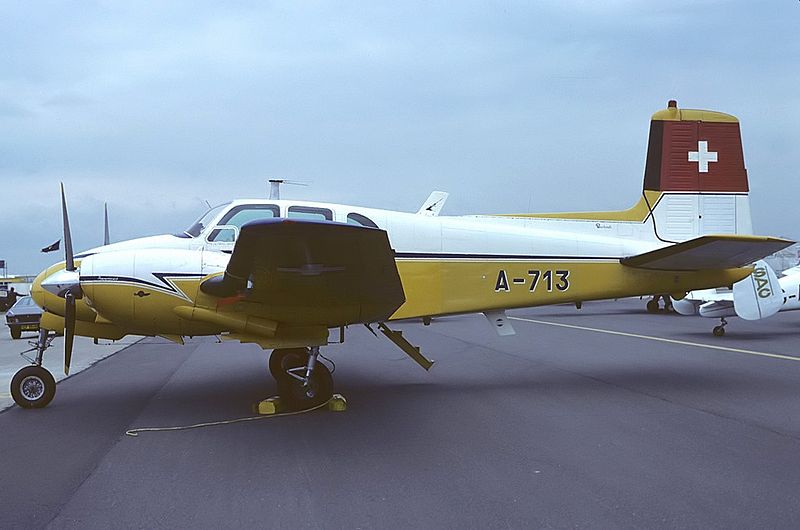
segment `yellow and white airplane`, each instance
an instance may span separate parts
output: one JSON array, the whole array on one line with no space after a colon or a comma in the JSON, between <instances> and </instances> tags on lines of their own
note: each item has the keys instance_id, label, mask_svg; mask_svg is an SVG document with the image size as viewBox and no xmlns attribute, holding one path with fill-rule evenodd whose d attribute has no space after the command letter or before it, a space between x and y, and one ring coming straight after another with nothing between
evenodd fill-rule
<instances>
[{"instance_id":1,"label":"yellow and white airplane","mask_svg":"<svg viewBox=\"0 0 800 530\"><path fill-rule=\"evenodd\" d=\"M215 335L272 349L269 365L283 401L295 410L322 403L332 395L332 377L324 363L318 361L321 346L344 340L344 328L354 324L376 324L381 331L427 370L433 364L387 324L394 320L482 312L500 335L514 333L505 316L506 309L669 292L678 299L691 290L732 284L751 273L750 263L793 243L782 239L752 236L747 182L738 119L718 112L679 109L674 101L652 117L642 195L634 208L619 212L438 216L447 194L436 191L416 214L336 204L272 199L236 200L211 209L183 233L118 242L73 255L63 186L62 203L66 260L40 272L31 290L35 301L45 310L31 365L21 369L13 379L11 392L18 405L29 408L45 407L55 395L55 382L40 362L55 332L65 332L65 373L69 368L74 335L117 340L128 334L163 336L181 344L184 336Z\"/></svg>"}]
</instances>

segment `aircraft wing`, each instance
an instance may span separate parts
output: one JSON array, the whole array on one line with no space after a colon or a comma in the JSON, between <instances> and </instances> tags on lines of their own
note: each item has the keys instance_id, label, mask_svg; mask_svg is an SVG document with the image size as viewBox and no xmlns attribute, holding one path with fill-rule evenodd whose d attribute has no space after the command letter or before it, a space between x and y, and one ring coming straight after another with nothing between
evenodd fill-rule
<instances>
[{"instance_id":1,"label":"aircraft wing","mask_svg":"<svg viewBox=\"0 0 800 530\"><path fill-rule=\"evenodd\" d=\"M620 263L631 267L660 270L701 270L722 269L742 267L793 244L793 241L773 237L730 235L707 235L638 255L623 258Z\"/></svg>"},{"instance_id":2,"label":"aircraft wing","mask_svg":"<svg viewBox=\"0 0 800 530\"><path fill-rule=\"evenodd\" d=\"M698 314L705 316L709 311L713 312L722 309L729 310L730 315L734 313L733 309L734 301L733 291L729 289L712 288L708 289L696 290L687 293L685 297L672 302L673 309L680 314L686 316Z\"/></svg>"},{"instance_id":3,"label":"aircraft wing","mask_svg":"<svg viewBox=\"0 0 800 530\"><path fill-rule=\"evenodd\" d=\"M735 283L732 290L708 289L689 292L684 299L673 301L673 308L682 315L689 315L698 314L705 317L717 318L736 315L747 320L757 320L769 317L779 311L784 302L784 294L774 271L764 260L760 260L755 263L753 272L747 277Z\"/></svg>"},{"instance_id":4,"label":"aircraft wing","mask_svg":"<svg viewBox=\"0 0 800 530\"><path fill-rule=\"evenodd\" d=\"M334 327L355 323L379 322L387 319L406 300L387 234L383 230L334 222L285 219L266 219L249 222L243 226L224 275L212 277L200 284L203 293L222 298L236 296L245 302L258 304L258 315L276 322Z\"/></svg>"},{"instance_id":5,"label":"aircraft wing","mask_svg":"<svg viewBox=\"0 0 800 530\"><path fill-rule=\"evenodd\" d=\"M735 306L734 301L721 300L719 301L711 301L701 304L698 309L698 314L703 317L710 318L721 318L735 315Z\"/></svg>"},{"instance_id":6,"label":"aircraft wing","mask_svg":"<svg viewBox=\"0 0 800 530\"><path fill-rule=\"evenodd\" d=\"M729 289L723 289L713 288L711 289L696 290L688 293L684 299L706 302L713 301L726 301L733 302L733 292Z\"/></svg>"}]
</instances>

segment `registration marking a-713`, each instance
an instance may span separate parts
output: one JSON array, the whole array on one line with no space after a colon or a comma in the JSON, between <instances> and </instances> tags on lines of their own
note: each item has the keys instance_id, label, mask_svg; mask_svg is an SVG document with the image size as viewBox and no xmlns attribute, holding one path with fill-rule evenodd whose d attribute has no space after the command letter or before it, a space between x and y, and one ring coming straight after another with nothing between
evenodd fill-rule
<instances>
[{"instance_id":1,"label":"registration marking a-713","mask_svg":"<svg viewBox=\"0 0 800 530\"><path fill-rule=\"evenodd\" d=\"M535 292L538 286L543 285L546 292L553 292L554 289L558 291L565 291L569 289L570 285L569 277L570 271L561 269L555 270L544 270L532 269L527 271L530 281L528 285L528 292ZM526 285L528 281L524 278L512 277L510 283L507 272L503 269L499 269L495 287L495 292L510 292L512 285Z\"/></svg>"}]
</instances>

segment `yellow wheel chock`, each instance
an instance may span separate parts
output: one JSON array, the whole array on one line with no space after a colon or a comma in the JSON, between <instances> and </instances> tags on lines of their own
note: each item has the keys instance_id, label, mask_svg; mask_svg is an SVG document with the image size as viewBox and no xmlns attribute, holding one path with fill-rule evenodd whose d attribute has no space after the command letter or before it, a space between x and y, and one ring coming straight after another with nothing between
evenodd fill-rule
<instances>
[{"instance_id":1,"label":"yellow wheel chock","mask_svg":"<svg viewBox=\"0 0 800 530\"><path fill-rule=\"evenodd\" d=\"M253 406L254 413L261 415L270 415L281 414L288 411L283 407L279 396L274 396L259 402ZM314 408L325 408L330 411L339 412L347 411L347 403L346 399L343 395L336 393L324 405Z\"/></svg>"}]
</instances>

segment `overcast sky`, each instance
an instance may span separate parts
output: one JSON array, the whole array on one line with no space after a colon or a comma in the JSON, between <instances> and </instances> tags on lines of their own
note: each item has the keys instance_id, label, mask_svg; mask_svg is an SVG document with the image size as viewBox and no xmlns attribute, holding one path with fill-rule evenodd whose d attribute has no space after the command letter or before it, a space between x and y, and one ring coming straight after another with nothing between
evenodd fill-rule
<instances>
[{"instance_id":1,"label":"overcast sky","mask_svg":"<svg viewBox=\"0 0 800 530\"><path fill-rule=\"evenodd\" d=\"M444 214L611 209L625 208L636 202L641 190L649 117L674 97L683 108L708 108L740 117L756 232L798 238L800 107L800 5L799 1L555 1L537 2L224 2L0 2L0 259L8 260L11 273L34 273L63 256L38 252L61 236L58 181L65 181L77 252L102 242L102 203L109 203L112 240L180 231L204 211L204 202L266 196L269 177L309 182L309 187L284 187L284 198L328 201L414 211L434 188L451 192Z\"/></svg>"}]
</instances>

